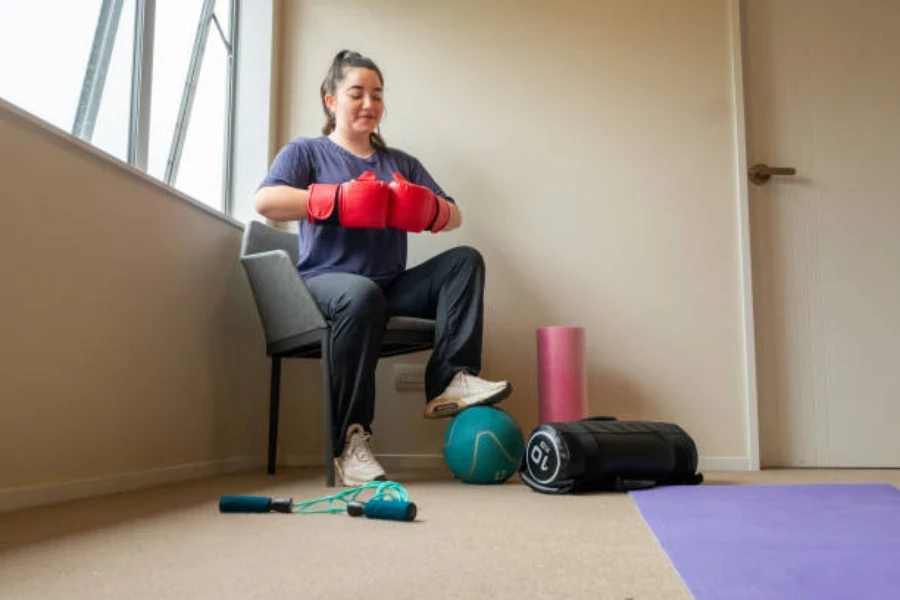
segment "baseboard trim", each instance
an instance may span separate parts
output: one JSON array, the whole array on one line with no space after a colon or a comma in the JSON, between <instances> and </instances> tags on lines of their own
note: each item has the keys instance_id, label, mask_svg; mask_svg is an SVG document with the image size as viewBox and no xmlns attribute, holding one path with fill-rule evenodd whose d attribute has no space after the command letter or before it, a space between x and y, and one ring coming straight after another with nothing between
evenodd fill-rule
<instances>
[{"instance_id":1,"label":"baseboard trim","mask_svg":"<svg viewBox=\"0 0 900 600\"><path fill-rule=\"evenodd\" d=\"M376 453L376 457L386 470L399 469L435 469L444 468L444 460L442 455L438 454L386 454ZM288 454L278 463L288 467L321 467L323 459L319 456L292 454Z\"/></svg>"},{"instance_id":2,"label":"baseboard trim","mask_svg":"<svg viewBox=\"0 0 900 600\"><path fill-rule=\"evenodd\" d=\"M0 513L133 490L194 479L254 469L263 468L266 460L262 457L237 457L223 460L192 463L137 472L125 473L60 483L4 489L0 489ZM445 468L443 456L439 454L376 454L379 460L387 470L421 469L425 470ZM750 457L700 457L699 471L751 471ZM322 459L319 455L286 455L282 464L291 467L321 467Z\"/></svg>"},{"instance_id":3,"label":"baseboard trim","mask_svg":"<svg viewBox=\"0 0 900 600\"><path fill-rule=\"evenodd\" d=\"M323 464L323 458L318 455L306 455L286 453L279 453L278 457L277 466L292 467L300 467L307 468L311 467L322 468Z\"/></svg>"},{"instance_id":4,"label":"baseboard trim","mask_svg":"<svg viewBox=\"0 0 900 600\"><path fill-rule=\"evenodd\" d=\"M375 454L385 469L436 469L445 468L443 456L439 454ZM751 471L751 461L749 457L713 457L700 457L698 469L702 471ZM323 461L319 456L303 455L288 455L285 459L284 465L294 467L320 467Z\"/></svg>"},{"instance_id":5,"label":"baseboard trim","mask_svg":"<svg viewBox=\"0 0 900 600\"><path fill-rule=\"evenodd\" d=\"M441 454L380 454L376 456L386 469L395 469L399 470L408 469L418 469L427 470L446 469L445 461Z\"/></svg>"},{"instance_id":6,"label":"baseboard trim","mask_svg":"<svg viewBox=\"0 0 900 600\"><path fill-rule=\"evenodd\" d=\"M221 460L192 463L143 471L117 474L67 482L5 489L0 489L0 513L92 497L140 489L165 484L263 467L266 461L261 457L235 457Z\"/></svg>"},{"instance_id":7,"label":"baseboard trim","mask_svg":"<svg viewBox=\"0 0 900 600\"><path fill-rule=\"evenodd\" d=\"M751 459L748 457L700 457L698 470L703 471L751 471Z\"/></svg>"}]
</instances>

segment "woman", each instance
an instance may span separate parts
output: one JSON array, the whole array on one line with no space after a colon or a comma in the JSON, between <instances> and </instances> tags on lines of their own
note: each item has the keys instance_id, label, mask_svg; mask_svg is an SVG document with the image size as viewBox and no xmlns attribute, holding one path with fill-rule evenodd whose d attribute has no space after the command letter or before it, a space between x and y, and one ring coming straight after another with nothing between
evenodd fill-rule
<instances>
[{"instance_id":1,"label":"woman","mask_svg":"<svg viewBox=\"0 0 900 600\"><path fill-rule=\"evenodd\" d=\"M326 120L321 137L294 139L279 152L254 198L258 214L275 221L298 220L300 242L298 268L331 326L332 382L336 471L340 482L350 487L386 477L370 448L375 397L375 371L387 319L396 315L435 320L435 347L426 369L426 418L449 417L468 407L501 402L513 389L508 381L492 382L478 377L481 367L485 266L480 252L470 247L454 247L411 269L406 269L408 232L449 231L461 226L461 213L454 200L446 195L415 157L386 145L378 132L384 109L382 73L372 60L347 50L337 53L319 91Z\"/></svg>"}]
</instances>

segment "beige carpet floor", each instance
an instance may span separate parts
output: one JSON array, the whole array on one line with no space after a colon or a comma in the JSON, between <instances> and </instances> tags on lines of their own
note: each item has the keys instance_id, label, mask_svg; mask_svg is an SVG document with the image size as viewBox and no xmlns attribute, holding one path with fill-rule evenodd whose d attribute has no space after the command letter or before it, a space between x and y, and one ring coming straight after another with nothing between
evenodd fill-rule
<instances>
[{"instance_id":1,"label":"beige carpet floor","mask_svg":"<svg viewBox=\"0 0 900 600\"><path fill-rule=\"evenodd\" d=\"M682 599L691 597L628 495L603 494L561 497L538 494L516 481L498 486L469 486L450 480L443 475L391 474L404 484L420 509L417 522L406 523L333 515L221 515L216 507L219 495L237 493L312 499L329 493L318 472L294 470L272 477L256 473L215 478L0 515L0 599L4 600L287 599L514 599L539 598L592 599ZM809 471L746 473L706 473L708 485L730 484L828 482L884 482L900 485L900 471Z\"/></svg>"}]
</instances>

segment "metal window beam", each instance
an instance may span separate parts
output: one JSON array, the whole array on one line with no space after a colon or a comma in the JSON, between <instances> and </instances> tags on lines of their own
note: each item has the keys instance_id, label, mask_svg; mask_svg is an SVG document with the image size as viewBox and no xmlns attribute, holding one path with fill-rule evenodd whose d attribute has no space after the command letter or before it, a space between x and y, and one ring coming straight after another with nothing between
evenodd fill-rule
<instances>
[{"instance_id":1,"label":"metal window beam","mask_svg":"<svg viewBox=\"0 0 900 600\"><path fill-rule=\"evenodd\" d=\"M228 37L223 30L220 22L218 18L214 13L212 18L221 39L226 48L230 53L231 49L231 44ZM235 5L237 4L237 0L232 1L232 12L236 11L235 10ZM232 38L233 36L233 30L232 32Z\"/></svg>"},{"instance_id":2,"label":"metal window beam","mask_svg":"<svg viewBox=\"0 0 900 600\"><path fill-rule=\"evenodd\" d=\"M237 56L239 37L239 33L240 0L232 0L230 26L230 43L227 44L228 48L229 66L227 85L226 136L223 176L223 210L227 216L232 216L234 212L234 195L233 184L234 172L236 101L238 72L237 67Z\"/></svg>"},{"instance_id":3,"label":"metal window beam","mask_svg":"<svg viewBox=\"0 0 900 600\"><path fill-rule=\"evenodd\" d=\"M133 59L128 149L128 162L143 171L147 171L148 163L149 132L151 109L151 98L156 2L157 0L136 0Z\"/></svg>"},{"instance_id":4,"label":"metal window beam","mask_svg":"<svg viewBox=\"0 0 900 600\"><path fill-rule=\"evenodd\" d=\"M177 120L167 161L164 180L168 184L174 186L178 171L186 136L188 123L190 119L193 103L208 36L211 26L215 0L205 0L201 12L190 63L183 92Z\"/></svg>"},{"instance_id":5,"label":"metal window beam","mask_svg":"<svg viewBox=\"0 0 900 600\"><path fill-rule=\"evenodd\" d=\"M72 134L90 143L92 137L104 89L110 61L121 16L124 0L103 0L93 40L72 130Z\"/></svg>"}]
</instances>

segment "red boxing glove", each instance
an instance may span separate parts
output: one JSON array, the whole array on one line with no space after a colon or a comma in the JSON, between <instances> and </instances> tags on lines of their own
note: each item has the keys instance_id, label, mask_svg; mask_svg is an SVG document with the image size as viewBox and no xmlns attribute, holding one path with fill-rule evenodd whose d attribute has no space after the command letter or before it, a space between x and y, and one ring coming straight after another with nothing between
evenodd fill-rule
<instances>
[{"instance_id":1,"label":"red boxing glove","mask_svg":"<svg viewBox=\"0 0 900 600\"><path fill-rule=\"evenodd\" d=\"M400 229L411 232L420 232L427 229L433 232L439 231L446 226L450 216L449 202L438 196L426 187L411 183L396 171L393 176L394 181L389 185L392 192L391 204L388 219L388 225Z\"/></svg>"},{"instance_id":2,"label":"red boxing glove","mask_svg":"<svg viewBox=\"0 0 900 600\"><path fill-rule=\"evenodd\" d=\"M308 219L310 223L317 223L355 228L383 228L387 226L392 194L388 184L377 180L373 172L367 171L354 180L340 184L313 184L309 186Z\"/></svg>"},{"instance_id":3,"label":"red boxing glove","mask_svg":"<svg viewBox=\"0 0 900 600\"><path fill-rule=\"evenodd\" d=\"M449 202L443 198L436 196L437 204L437 213L433 222L429 229L432 233L437 233L446 227L450 219L451 214L450 209L450 202Z\"/></svg>"}]
</instances>

